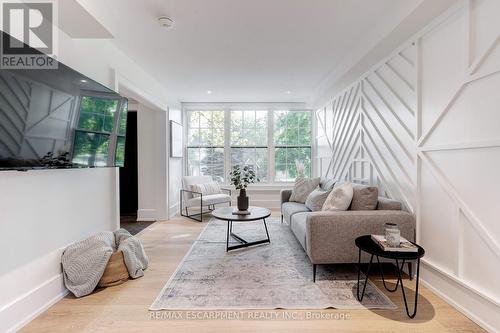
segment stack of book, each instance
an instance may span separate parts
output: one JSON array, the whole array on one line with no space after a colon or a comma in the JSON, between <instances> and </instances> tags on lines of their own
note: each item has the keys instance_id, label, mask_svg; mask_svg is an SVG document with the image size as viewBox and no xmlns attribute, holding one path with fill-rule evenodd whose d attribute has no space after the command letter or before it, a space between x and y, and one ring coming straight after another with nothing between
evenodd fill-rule
<instances>
[{"instance_id":1,"label":"stack of book","mask_svg":"<svg viewBox=\"0 0 500 333\"><path fill-rule=\"evenodd\" d=\"M414 245L414 244L402 237L401 238L400 244L398 247L390 246L387 241L384 235L371 235L372 240L381 247L384 251L397 252L418 252L418 247Z\"/></svg>"}]
</instances>

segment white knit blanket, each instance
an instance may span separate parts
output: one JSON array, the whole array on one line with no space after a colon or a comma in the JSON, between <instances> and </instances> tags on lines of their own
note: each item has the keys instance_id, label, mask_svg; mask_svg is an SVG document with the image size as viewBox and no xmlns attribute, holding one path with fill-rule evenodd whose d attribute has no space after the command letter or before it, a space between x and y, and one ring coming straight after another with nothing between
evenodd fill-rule
<instances>
[{"instance_id":1,"label":"white knit blanket","mask_svg":"<svg viewBox=\"0 0 500 333\"><path fill-rule=\"evenodd\" d=\"M148 258L139 239L133 236L126 229L120 229L114 232L107 231L98 233L82 241L73 244L67 247L63 253L61 258L63 270L64 282L67 288L77 297L81 297L89 294L94 290L102 276L109 260L113 252L119 250L123 252L126 267L131 278L137 278L144 275L144 271L148 265Z\"/></svg>"}]
</instances>

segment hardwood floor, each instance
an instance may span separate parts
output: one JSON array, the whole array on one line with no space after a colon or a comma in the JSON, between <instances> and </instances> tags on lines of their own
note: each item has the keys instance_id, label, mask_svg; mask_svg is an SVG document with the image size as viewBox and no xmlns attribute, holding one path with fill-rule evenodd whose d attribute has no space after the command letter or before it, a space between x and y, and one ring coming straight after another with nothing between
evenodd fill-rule
<instances>
[{"instance_id":1,"label":"hardwood floor","mask_svg":"<svg viewBox=\"0 0 500 333\"><path fill-rule=\"evenodd\" d=\"M174 271L205 225L185 218L177 217L171 220L154 223L138 235L143 242L150 259L150 265L144 277L129 281L119 286L99 290L88 296L80 299L68 296L53 306L25 327L22 332L182 332L223 332L227 331L242 332L369 332L484 332L481 328L427 289L421 286L417 317L411 321L405 314L401 293L388 294L392 301L399 306L397 310L325 310L313 312L336 316L348 316L348 319L306 320L220 320L150 319L153 312L149 312L148 308ZM263 315L280 314L280 319L284 312L270 311L262 311ZM376 275L371 279L383 290L382 284ZM414 283L405 279L405 286L414 287ZM306 311L301 311L300 316L306 316ZM276 217L280 213L272 212ZM410 293L410 299L415 295ZM294 311L287 311L293 315Z\"/></svg>"}]
</instances>

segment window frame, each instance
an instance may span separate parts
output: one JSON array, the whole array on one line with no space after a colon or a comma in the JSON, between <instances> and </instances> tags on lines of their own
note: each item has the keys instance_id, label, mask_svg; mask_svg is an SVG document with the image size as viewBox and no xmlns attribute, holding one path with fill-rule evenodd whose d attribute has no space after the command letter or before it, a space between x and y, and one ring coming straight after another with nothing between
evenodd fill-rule
<instances>
[{"instance_id":1,"label":"window frame","mask_svg":"<svg viewBox=\"0 0 500 333\"><path fill-rule=\"evenodd\" d=\"M227 174L229 173L231 166L231 111L267 111L267 155L268 159L267 168L267 182L252 184L251 187L262 187L276 185L291 185L294 181L275 181L275 150L278 146L274 146L274 113L278 111L303 112L310 112L311 116L310 127L311 125L311 136L310 145L306 147L311 148L311 177L315 176L315 161L313 155L315 150L314 146L316 141L314 135L314 114L313 110L301 106L286 104L272 105L256 103L240 104L232 104L225 105L205 103L184 103L183 108L183 112L185 112L184 123L186 131L184 131L185 155L187 158L188 148L197 148L188 144L189 134L189 112L204 111L224 111L224 147L225 151L224 156L224 182L220 185L229 185ZM186 175L189 175L189 162L186 157L186 161L184 170ZM266 147L257 146L262 148Z\"/></svg>"}]
</instances>

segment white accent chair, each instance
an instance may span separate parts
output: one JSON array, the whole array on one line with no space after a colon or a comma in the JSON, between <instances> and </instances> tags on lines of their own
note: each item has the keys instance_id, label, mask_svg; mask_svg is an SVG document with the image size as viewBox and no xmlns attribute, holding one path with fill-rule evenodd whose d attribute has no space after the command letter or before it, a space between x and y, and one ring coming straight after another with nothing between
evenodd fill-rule
<instances>
[{"instance_id":1,"label":"white accent chair","mask_svg":"<svg viewBox=\"0 0 500 333\"><path fill-rule=\"evenodd\" d=\"M227 203L231 206L231 190L221 188L221 193L216 194L204 195L198 192L192 191L190 187L191 185L200 184L205 184L213 181L211 176L184 176L182 180L182 188L180 191L180 215L201 222L203 221L203 214L215 209L215 205ZM190 210L195 208L197 208L198 213L190 214ZM208 208L208 211L203 211L204 207Z\"/></svg>"}]
</instances>

